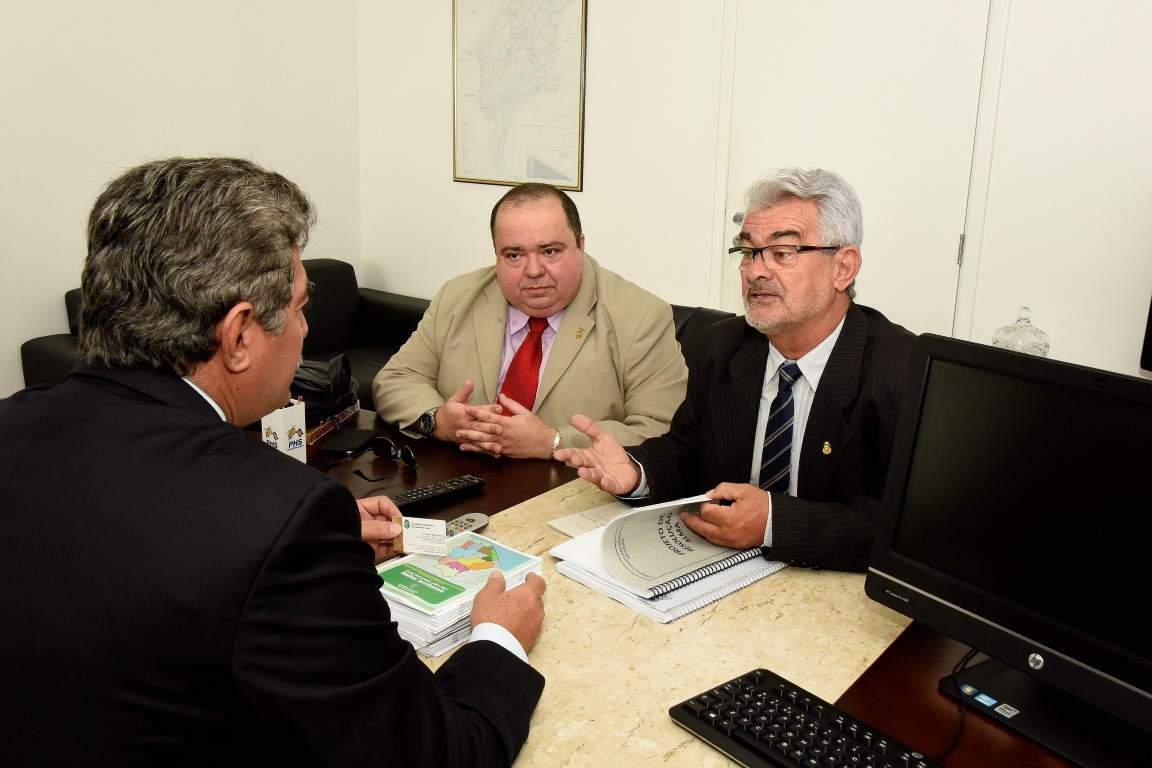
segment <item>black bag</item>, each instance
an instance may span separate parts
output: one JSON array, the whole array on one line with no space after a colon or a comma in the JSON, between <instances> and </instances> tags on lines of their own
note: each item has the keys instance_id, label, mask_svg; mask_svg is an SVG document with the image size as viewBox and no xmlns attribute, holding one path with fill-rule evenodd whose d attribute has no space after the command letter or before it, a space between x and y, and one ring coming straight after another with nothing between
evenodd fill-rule
<instances>
[{"instance_id":1,"label":"black bag","mask_svg":"<svg viewBox=\"0 0 1152 768\"><path fill-rule=\"evenodd\" d=\"M305 422L307 427L311 428L338 414L358 401L358 384L351 374L351 365L346 355L340 354L326 363L302 359L298 367L290 389L293 400L302 397L305 404Z\"/></svg>"}]
</instances>

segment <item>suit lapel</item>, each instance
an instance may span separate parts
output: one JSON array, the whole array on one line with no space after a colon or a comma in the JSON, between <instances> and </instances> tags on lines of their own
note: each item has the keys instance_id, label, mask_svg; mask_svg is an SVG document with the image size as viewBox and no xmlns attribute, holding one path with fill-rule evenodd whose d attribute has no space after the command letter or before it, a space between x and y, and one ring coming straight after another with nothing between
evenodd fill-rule
<instances>
[{"instance_id":1,"label":"suit lapel","mask_svg":"<svg viewBox=\"0 0 1152 768\"><path fill-rule=\"evenodd\" d=\"M867 318L853 303L847 312L844 324L822 376L806 423L804 441L801 451L798 494L806 498L822 498L829 482L852 437L843 412L852 405L858 395L867 330Z\"/></svg>"},{"instance_id":2,"label":"suit lapel","mask_svg":"<svg viewBox=\"0 0 1152 768\"><path fill-rule=\"evenodd\" d=\"M566 370L570 367L595 326L595 321L590 313L597 300L595 262L585 254L580 290L565 311L548 356L547 362L542 373L536 401L536 411L556 385Z\"/></svg>"},{"instance_id":3,"label":"suit lapel","mask_svg":"<svg viewBox=\"0 0 1152 768\"><path fill-rule=\"evenodd\" d=\"M475 390L471 399L472 403L495 403L498 393L497 389L506 330L508 304L495 277L485 286L482 292L485 300L476 303L471 316L481 379L474 382Z\"/></svg>"},{"instance_id":4,"label":"suit lapel","mask_svg":"<svg viewBox=\"0 0 1152 768\"><path fill-rule=\"evenodd\" d=\"M726 382L719 382L710 394L711 413L717 425L717 443L715 447L719 467L723 476L746 478L750 476L752 454L756 428L757 412L763 386L769 347L766 337L746 324L743 329L743 339L728 363L728 377Z\"/></svg>"}]
</instances>

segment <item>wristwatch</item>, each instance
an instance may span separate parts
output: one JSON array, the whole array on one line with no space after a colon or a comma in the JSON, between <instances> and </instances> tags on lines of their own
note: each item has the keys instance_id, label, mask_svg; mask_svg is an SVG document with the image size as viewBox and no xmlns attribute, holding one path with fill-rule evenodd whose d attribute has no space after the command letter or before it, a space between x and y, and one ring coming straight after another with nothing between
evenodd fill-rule
<instances>
[{"instance_id":1,"label":"wristwatch","mask_svg":"<svg viewBox=\"0 0 1152 768\"><path fill-rule=\"evenodd\" d=\"M436 425L436 414L439 407L433 407L420 416L415 426L417 431L424 436L431 436L434 432Z\"/></svg>"}]
</instances>

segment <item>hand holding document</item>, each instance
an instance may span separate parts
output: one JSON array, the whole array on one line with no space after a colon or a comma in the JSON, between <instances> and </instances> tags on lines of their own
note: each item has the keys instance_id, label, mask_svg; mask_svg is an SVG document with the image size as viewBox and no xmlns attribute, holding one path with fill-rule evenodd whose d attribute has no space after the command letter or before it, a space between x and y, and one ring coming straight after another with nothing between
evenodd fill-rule
<instances>
[{"instance_id":1,"label":"hand holding document","mask_svg":"<svg viewBox=\"0 0 1152 768\"><path fill-rule=\"evenodd\" d=\"M541 558L505 546L480 534L465 532L448 539L446 555L414 554L379 564L377 569L382 581L381 591L388 602L400 634L424 656L438 656L467 640L471 632L470 617L474 597L485 585L492 570L499 569L504 573L508 589L521 584L529 573L541 573Z\"/></svg>"},{"instance_id":2,"label":"hand holding document","mask_svg":"<svg viewBox=\"0 0 1152 768\"><path fill-rule=\"evenodd\" d=\"M741 550L714 545L693 532L680 519L681 510L691 512L710 499L702 495L666 503L639 507L612 519L607 525L579 535L553 548L550 553L561 560L556 566L557 571L663 622L670 621L781 569L785 564L765 559L761 548Z\"/></svg>"}]
</instances>

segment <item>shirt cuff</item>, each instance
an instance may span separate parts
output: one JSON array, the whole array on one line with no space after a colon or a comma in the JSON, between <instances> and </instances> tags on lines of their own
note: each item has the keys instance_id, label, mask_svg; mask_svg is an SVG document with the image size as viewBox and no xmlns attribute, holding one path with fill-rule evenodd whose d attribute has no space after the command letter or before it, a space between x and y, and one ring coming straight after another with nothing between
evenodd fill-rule
<instances>
[{"instance_id":1,"label":"shirt cuff","mask_svg":"<svg viewBox=\"0 0 1152 768\"><path fill-rule=\"evenodd\" d=\"M527 655L520 643L507 629L495 623L485 622L477 625L472 631L469 642L481 640L488 640L496 643L515 655L523 661L529 664Z\"/></svg>"},{"instance_id":2,"label":"shirt cuff","mask_svg":"<svg viewBox=\"0 0 1152 768\"><path fill-rule=\"evenodd\" d=\"M768 512L765 526L765 530L763 543L763 547L770 549L772 545L773 538L772 533L773 499L773 495L770 491L768 494Z\"/></svg>"},{"instance_id":3,"label":"shirt cuff","mask_svg":"<svg viewBox=\"0 0 1152 768\"><path fill-rule=\"evenodd\" d=\"M629 454L627 455L638 468L640 473L639 485L629 494L619 495L616 497L623 500L628 500L645 499L649 497L650 493L646 477L646 473L642 464L638 462Z\"/></svg>"}]
</instances>

